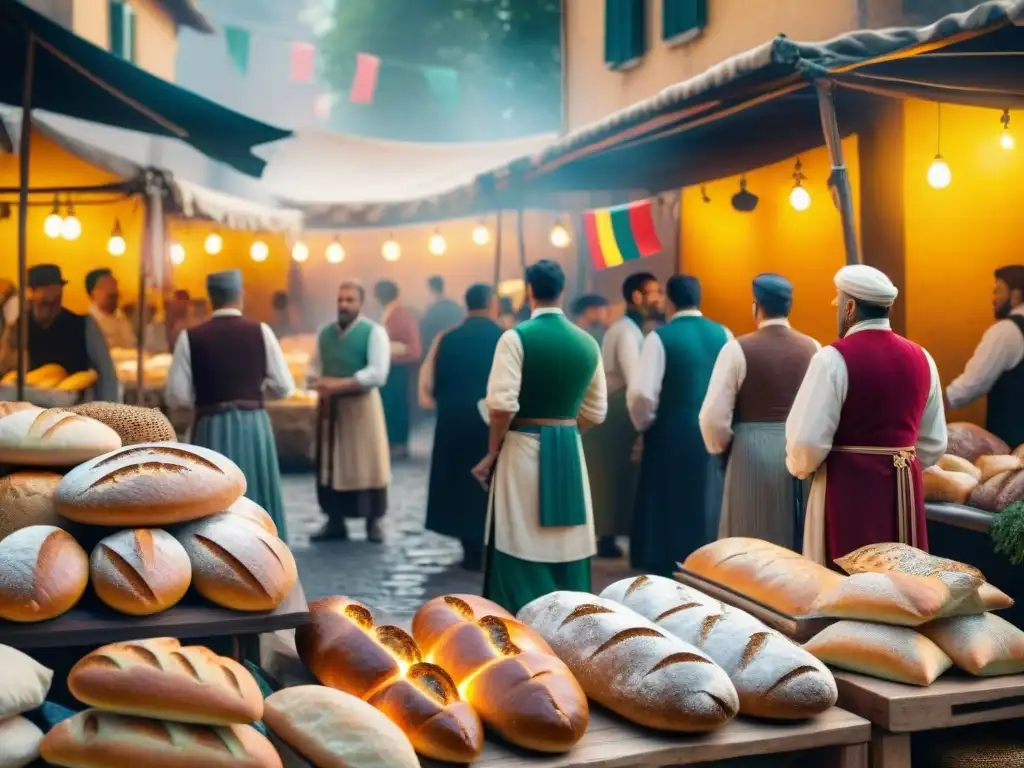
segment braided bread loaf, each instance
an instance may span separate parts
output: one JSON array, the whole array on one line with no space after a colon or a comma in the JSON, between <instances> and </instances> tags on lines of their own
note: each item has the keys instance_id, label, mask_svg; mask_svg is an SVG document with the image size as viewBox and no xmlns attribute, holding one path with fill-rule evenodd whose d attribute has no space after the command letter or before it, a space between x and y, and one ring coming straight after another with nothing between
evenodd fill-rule
<instances>
[{"instance_id":1,"label":"braided bread loaf","mask_svg":"<svg viewBox=\"0 0 1024 768\"><path fill-rule=\"evenodd\" d=\"M412 627L414 636L426 657L446 670L487 725L512 744L543 752L566 752L583 737L589 721L589 710L585 694L568 668L557 657L544 640L492 601L468 595L452 595L429 600L414 615Z\"/></svg>"},{"instance_id":2,"label":"braided bread loaf","mask_svg":"<svg viewBox=\"0 0 1024 768\"><path fill-rule=\"evenodd\" d=\"M459 692L451 678L441 667L424 662L413 638L399 628L391 625L376 625L371 611L360 603L345 597L328 597L310 604L310 622L296 630L296 646L300 658L321 683L366 701L388 716L407 735L415 750L425 757L456 763L470 763L478 758L483 748L483 727L477 714L467 702L461 700Z\"/></svg>"},{"instance_id":3,"label":"braided bread loaf","mask_svg":"<svg viewBox=\"0 0 1024 768\"><path fill-rule=\"evenodd\" d=\"M828 709L836 703L838 693L833 676L820 661L779 633L743 611L723 604L696 590L669 579L657 576L641 576L620 581L603 590L601 597L623 604L670 633L699 648L726 671L736 688L739 698L740 712L745 715L777 719L800 719L810 717Z\"/></svg>"}]
</instances>

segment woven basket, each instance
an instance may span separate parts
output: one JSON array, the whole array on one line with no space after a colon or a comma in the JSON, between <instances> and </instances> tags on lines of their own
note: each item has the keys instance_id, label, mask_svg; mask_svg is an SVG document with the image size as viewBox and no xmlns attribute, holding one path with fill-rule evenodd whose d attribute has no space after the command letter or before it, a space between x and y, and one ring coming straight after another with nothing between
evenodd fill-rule
<instances>
[{"instance_id":1,"label":"woven basket","mask_svg":"<svg viewBox=\"0 0 1024 768\"><path fill-rule=\"evenodd\" d=\"M176 441L177 437L174 428L165 416L157 409L103 402L91 402L66 409L80 415L90 417L107 425L120 436L124 446L142 443Z\"/></svg>"},{"instance_id":2,"label":"woven basket","mask_svg":"<svg viewBox=\"0 0 1024 768\"><path fill-rule=\"evenodd\" d=\"M921 760L916 753L914 765L923 768L1024 768L1024 739L1016 739L1009 736L985 735L976 734L965 734L960 738L949 738L927 741L918 745Z\"/></svg>"}]
</instances>

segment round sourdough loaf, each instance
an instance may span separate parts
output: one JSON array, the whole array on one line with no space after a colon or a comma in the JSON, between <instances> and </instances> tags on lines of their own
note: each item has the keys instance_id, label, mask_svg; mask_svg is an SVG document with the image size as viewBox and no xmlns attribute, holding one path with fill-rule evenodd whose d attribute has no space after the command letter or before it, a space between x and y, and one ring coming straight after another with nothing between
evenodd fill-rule
<instances>
[{"instance_id":1,"label":"round sourdough loaf","mask_svg":"<svg viewBox=\"0 0 1024 768\"><path fill-rule=\"evenodd\" d=\"M25 623L43 621L61 615L75 606L84 592L88 581L88 559L85 552L72 536L62 529L51 526L39 525L21 529L7 536L0 544L0 618Z\"/></svg>"},{"instance_id":2,"label":"round sourdough loaf","mask_svg":"<svg viewBox=\"0 0 1024 768\"><path fill-rule=\"evenodd\" d=\"M56 494L57 509L62 516L80 523L115 526L157 526L194 520L226 509L245 492L246 482L241 470L224 455L204 448L177 443L164 442L140 444L122 448L84 463L70 471L62 480Z\"/></svg>"},{"instance_id":3,"label":"round sourdough loaf","mask_svg":"<svg viewBox=\"0 0 1024 768\"><path fill-rule=\"evenodd\" d=\"M181 544L170 534L162 529L140 529L120 531L101 540L93 550L90 557L90 578L94 591L106 605L125 614L143 616L161 612L176 605L186 593L191 582L191 565L187 554Z\"/></svg>"},{"instance_id":4,"label":"round sourdough loaf","mask_svg":"<svg viewBox=\"0 0 1024 768\"><path fill-rule=\"evenodd\" d=\"M0 540L17 530L34 525L57 525L59 520L54 503L54 494L62 476L56 473L33 470L27 470L10 474L0 479Z\"/></svg>"},{"instance_id":5,"label":"round sourdough loaf","mask_svg":"<svg viewBox=\"0 0 1024 768\"><path fill-rule=\"evenodd\" d=\"M285 543L256 524L227 512L188 525L178 533L178 539L184 547L192 564L193 584L198 592L212 602L226 608L243 611L269 611L277 607L291 591L297 580L297 568L292 554Z\"/></svg>"},{"instance_id":6,"label":"round sourdough loaf","mask_svg":"<svg viewBox=\"0 0 1024 768\"><path fill-rule=\"evenodd\" d=\"M98 421L60 409L55 408L46 410L24 409L0 418L0 463L35 466L73 466L121 447L121 440L117 433Z\"/></svg>"},{"instance_id":7,"label":"round sourdough loaf","mask_svg":"<svg viewBox=\"0 0 1024 768\"><path fill-rule=\"evenodd\" d=\"M243 496L226 509L226 513L249 521L255 523L273 535L278 536L278 529L271 516L258 504Z\"/></svg>"}]
</instances>

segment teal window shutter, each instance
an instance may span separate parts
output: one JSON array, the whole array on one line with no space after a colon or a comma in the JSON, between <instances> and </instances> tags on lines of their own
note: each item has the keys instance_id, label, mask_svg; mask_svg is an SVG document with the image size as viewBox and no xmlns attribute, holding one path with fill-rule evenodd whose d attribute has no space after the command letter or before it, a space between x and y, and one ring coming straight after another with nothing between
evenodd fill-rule
<instances>
[{"instance_id":1,"label":"teal window shutter","mask_svg":"<svg viewBox=\"0 0 1024 768\"><path fill-rule=\"evenodd\" d=\"M663 24L663 40L672 41L690 39L696 36L701 30L707 26L707 0L662 0Z\"/></svg>"},{"instance_id":2,"label":"teal window shutter","mask_svg":"<svg viewBox=\"0 0 1024 768\"><path fill-rule=\"evenodd\" d=\"M110 52L115 56L134 63L136 59L136 41L137 19L130 5L123 0L109 0Z\"/></svg>"},{"instance_id":3,"label":"teal window shutter","mask_svg":"<svg viewBox=\"0 0 1024 768\"><path fill-rule=\"evenodd\" d=\"M634 63L643 57L646 50L646 0L605 0L606 9L605 28L605 61L610 68L619 69Z\"/></svg>"}]
</instances>

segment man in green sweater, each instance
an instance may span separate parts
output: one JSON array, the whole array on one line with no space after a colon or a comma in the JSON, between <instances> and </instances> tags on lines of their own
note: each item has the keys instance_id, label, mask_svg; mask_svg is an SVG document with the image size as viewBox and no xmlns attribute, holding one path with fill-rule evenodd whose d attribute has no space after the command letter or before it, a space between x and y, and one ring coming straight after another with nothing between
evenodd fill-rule
<instances>
[{"instance_id":1,"label":"man in green sweater","mask_svg":"<svg viewBox=\"0 0 1024 768\"><path fill-rule=\"evenodd\" d=\"M491 495L487 522L484 595L513 613L535 598L557 590L590 591L590 559L595 553L595 536L586 466L579 433L604 420L607 410L606 382L599 347L591 336L571 323L559 307L565 281L564 271L554 261L542 260L527 269L526 279L531 318L503 334L496 349L488 383L486 403L490 427L488 454L472 471L480 482L490 486Z\"/></svg>"}]
</instances>

